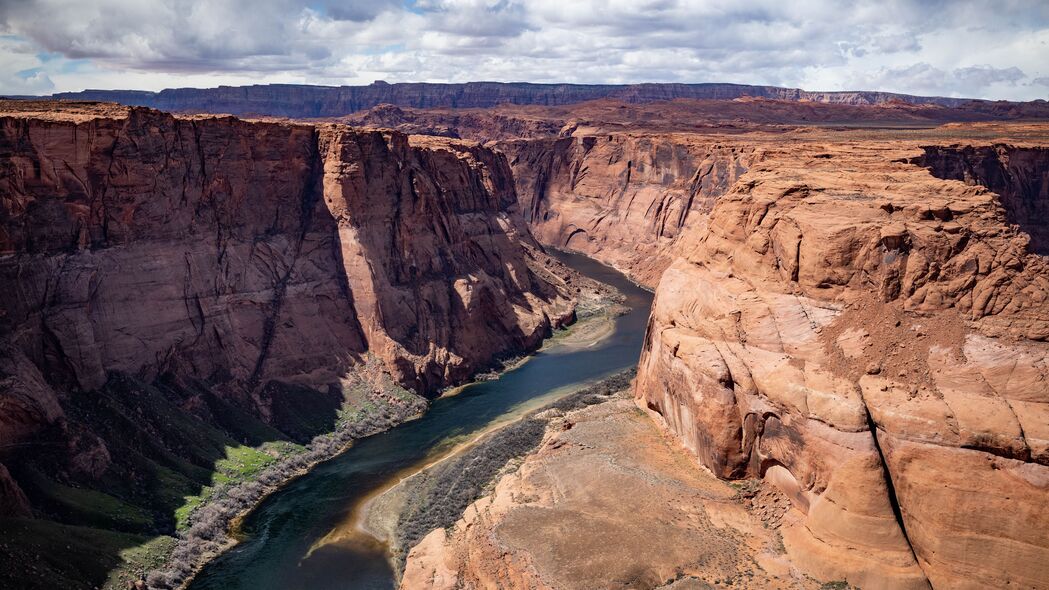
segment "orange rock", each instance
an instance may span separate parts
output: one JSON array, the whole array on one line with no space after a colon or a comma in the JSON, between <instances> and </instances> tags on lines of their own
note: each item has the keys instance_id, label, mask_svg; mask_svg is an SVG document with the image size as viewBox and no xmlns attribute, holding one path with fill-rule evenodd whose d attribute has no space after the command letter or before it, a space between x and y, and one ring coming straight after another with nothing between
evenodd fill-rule
<instances>
[{"instance_id":1,"label":"orange rock","mask_svg":"<svg viewBox=\"0 0 1049 590\"><path fill-rule=\"evenodd\" d=\"M1045 190L1021 194L1015 186L1042 186L1049 155L1036 146L997 147L1001 161L1016 155L1037 177L991 188L1011 192L1012 203L989 190L935 177L922 167L930 150L902 142L828 142L801 142L781 150L766 149L760 168L753 167L713 206L709 221L661 278L635 393L702 463L722 477L763 476L781 487L805 517L783 533L788 552L797 563L820 578L843 578L864 588L1045 587L1049 547L1042 521L1049 496L1049 464L1044 455L1044 413L1049 404L1049 304L1049 260L1037 254L1039 228L1023 234L1024 226L1044 222L1029 214L1011 227L1020 199L1028 211L1041 211ZM938 156L964 168L972 151L959 150ZM1033 425L1030 439L1022 425Z\"/></svg>"}]
</instances>

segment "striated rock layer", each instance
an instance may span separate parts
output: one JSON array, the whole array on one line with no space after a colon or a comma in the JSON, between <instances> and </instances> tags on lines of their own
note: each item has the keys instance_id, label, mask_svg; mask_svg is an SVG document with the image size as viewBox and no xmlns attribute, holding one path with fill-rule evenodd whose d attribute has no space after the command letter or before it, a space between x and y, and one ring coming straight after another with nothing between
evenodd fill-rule
<instances>
[{"instance_id":1,"label":"striated rock layer","mask_svg":"<svg viewBox=\"0 0 1049 590\"><path fill-rule=\"evenodd\" d=\"M661 277L636 385L638 400L712 472L723 478L763 477L788 495L802 518L784 530L784 544L793 560L817 579L842 579L864 588L1046 588L1049 577L1049 454L1049 259L1038 254L1047 218L1037 215L1045 201L1046 157L1043 126L1040 142L982 141L971 147L932 147L929 138L886 140L842 136L788 137L764 148L762 156L712 208L707 225L678 242L681 255Z\"/></svg>"},{"instance_id":2,"label":"striated rock layer","mask_svg":"<svg viewBox=\"0 0 1049 590\"><path fill-rule=\"evenodd\" d=\"M63 408L123 373L146 383L159 378L202 385L273 424L278 389L305 397L338 394L341 379L362 363L362 354L378 358L399 383L424 394L460 381L503 356L530 350L555 326L572 319L573 302L541 266L549 263L515 213L516 197L506 158L474 144L352 129L338 125L294 125L221 118L179 118L150 109L41 104L9 102L0 109L0 327L0 448L6 456L38 435L77 422ZM105 445L88 433L84 443L72 428L65 435L71 463L97 478L109 461ZM25 499L5 470L0 470L0 506L9 514L26 514Z\"/></svg>"},{"instance_id":3,"label":"striated rock layer","mask_svg":"<svg viewBox=\"0 0 1049 590\"><path fill-rule=\"evenodd\" d=\"M508 141L497 143L497 149L506 153L512 167L523 214L539 241L559 247L580 251L622 270L643 284L654 285L674 256L676 238L686 227L702 227L715 200L747 169L754 153L753 148L682 134L580 134L563 138Z\"/></svg>"},{"instance_id":4,"label":"striated rock layer","mask_svg":"<svg viewBox=\"0 0 1049 590\"><path fill-rule=\"evenodd\" d=\"M283 116L299 118L314 117L337 117L383 104L422 108L449 107L455 108L492 107L502 104L533 105L564 105L605 98L631 103L644 103L677 99L711 99L728 100L744 97L854 105L870 105L898 103L968 108L996 116L1016 116L1015 110L1028 114L1045 112L1045 101L1028 103L997 102L947 97L926 97L873 91L815 92L793 88L717 83L690 84L662 83L615 85L550 84L475 82L446 84L432 83L387 83L379 81L365 86L342 86L336 87L282 84L257 85L206 89L190 88L165 89L159 92L119 90L91 90L54 94L55 99L98 100L177 111Z\"/></svg>"}]
</instances>

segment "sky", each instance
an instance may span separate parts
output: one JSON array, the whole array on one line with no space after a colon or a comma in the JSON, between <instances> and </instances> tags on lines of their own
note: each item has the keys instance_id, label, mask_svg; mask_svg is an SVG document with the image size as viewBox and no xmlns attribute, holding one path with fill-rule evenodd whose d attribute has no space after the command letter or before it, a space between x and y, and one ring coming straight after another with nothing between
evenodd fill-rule
<instances>
[{"instance_id":1,"label":"sky","mask_svg":"<svg viewBox=\"0 0 1049 590\"><path fill-rule=\"evenodd\" d=\"M916 94L1016 100L1049 99L1049 0L714 1L707 0L0 0L0 94L46 94L90 88L159 90L165 88L274 83L367 84L375 80L436 82L499 81L598 83L678 82L727 82L798 87L810 90L880 90Z\"/></svg>"}]
</instances>

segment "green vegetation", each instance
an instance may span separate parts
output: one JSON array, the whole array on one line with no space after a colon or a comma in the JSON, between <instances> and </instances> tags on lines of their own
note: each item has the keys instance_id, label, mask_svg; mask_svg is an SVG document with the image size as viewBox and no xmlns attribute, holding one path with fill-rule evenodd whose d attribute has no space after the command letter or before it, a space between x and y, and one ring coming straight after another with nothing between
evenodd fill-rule
<instances>
[{"instance_id":1,"label":"green vegetation","mask_svg":"<svg viewBox=\"0 0 1049 590\"><path fill-rule=\"evenodd\" d=\"M344 387L323 392L269 382L259 395L272 412L272 424L263 423L250 412L198 382L177 382L165 376L149 384L125 375L113 374L102 389L73 396L64 404L73 432L55 431L39 442L38 450L5 464L31 500L36 518L0 521L0 588L124 588L127 581L149 573L151 585L173 587L186 577L205 555L221 548L232 518L254 505L261 497L313 463L332 456L356 438L382 430L421 412L426 401L394 384L385 374L377 370L364 377L350 378ZM70 439L75 440L77 455L90 458L75 466L69 460Z\"/></svg>"},{"instance_id":2,"label":"green vegetation","mask_svg":"<svg viewBox=\"0 0 1049 590\"><path fill-rule=\"evenodd\" d=\"M226 457L215 462L212 485L202 487L197 494L182 496L183 504L174 511L176 530L183 531L189 527L191 514L214 496L217 486L234 486L251 481L267 467L276 463L279 459L304 452L306 448L301 445L285 441L266 442L258 447L239 446L226 448Z\"/></svg>"}]
</instances>

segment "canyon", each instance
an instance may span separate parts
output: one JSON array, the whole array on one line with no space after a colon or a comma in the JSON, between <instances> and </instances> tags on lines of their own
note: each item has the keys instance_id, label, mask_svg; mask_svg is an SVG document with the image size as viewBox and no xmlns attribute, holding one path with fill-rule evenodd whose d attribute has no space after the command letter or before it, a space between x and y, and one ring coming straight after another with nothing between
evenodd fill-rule
<instances>
[{"instance_id":1,"label":"canyon","mask_svg":"<svg viewBox=\"0 0 1049 590\"><path fill-rule=\"evenodd\" d=\"M148 109L108 105L7 102L0 105L0 150L2 154L0 260L1 383L0 448L4 448L0 505L5 517L45 516L65 524L142 534L172 531L174 510L211 482L220 461L271 463L276 446L260 454L240 445L286 442L304 444L354 415L367 426L387 427L420 411L421 399L539 346L549 331L573 320L577 296L567 285L572 273L544 254L517 215L515 193L506 159L476 144L345 128L243 121L227 117L177 117ZM17 554L5 553L4 575L13 574Z\"/></svg>"},{"instance_id":2,"label":"canyon","mask_svg":"<svg viewBox=\"0 0 1049 590\"><path fill-rule=\"evenodd\" d=\"M454 525L437 528L409 551L402 588L508 587L583 588L599 577L607 587L784 588L1049 588L1049 127L1038 103L978 103L869 94L811 96L734 87L441 86L376 84L359 90L255 87L116 98L176 110L263 114L309 121L169 113L101 103L0 102L0 265L2 308L0 450L42 444L39 455L4 451L0 471L1 514L99 526L54 488L93 489L130 504L154 492L167 471L204 486L209 477L184 468L186 445L140 399L160 399L172 414L206 424L228 442L304 441L333 428L338 414L379 406L385 428L422 410L421 398L537 347L552 330L568 324L592 285L543 252L547 246L579 252L618 269L656 293L634 381L626 395L551 420L539 446L499 474ZM167 506L146 506L151 523L130 525L110 515L104 527L137 534L172 530ZM124 456L148 441L164 471L144 469Z\"/></svg>"},{"instance_id":3,"label":"canyon","mask_svg":"<svg viewBox=\"0 0 1049 590\"><path fill-rule=\"evenodd\" d=\"M729 481L757 481L790 499L792 507L781 528L786 553L796 568L820 580L841 580L861 588L1043 588L1048 577L1045 503L1049 498L1049 466L1044 455L1049 421L1049 260L1045 256L1049 170L1044 123L950 123L926 128L820 122L799 128L799 112L777 116L783 105L751 101L756 116L718 130L703 105L639 106L587 104L565 120L563 110L545 110L549 129L563 123L557 137L543 131L544 110L506 108L485 125L472 118L456 134L472 137L518 128L533 134L529 139L497 136L488 144L508 155L524 213L540 241L578 250L615 266L655 289L656 297L635 386L636 401L708 471ZM504 500L534 492L530 476L506 476L492 498L471 508L452 534L419 547L412 588L428 575L435 588L451 579L490 588L498 579L549 587L586 587L558 577L557 568L536 565L545 551L537 538L524 547L503 534L516 510ZM447 113L383 108L358 117L404 129L452 130ZM515 110L527 124L508 125L507 114ZM478 558L475 550L491 545L492 560ZM525 462L544 470L543 452ZM516 556L510 561L494 558L502 549ZM539 499L523 507L549 507L549 500Z\"/></svg>"}]
</instances>

